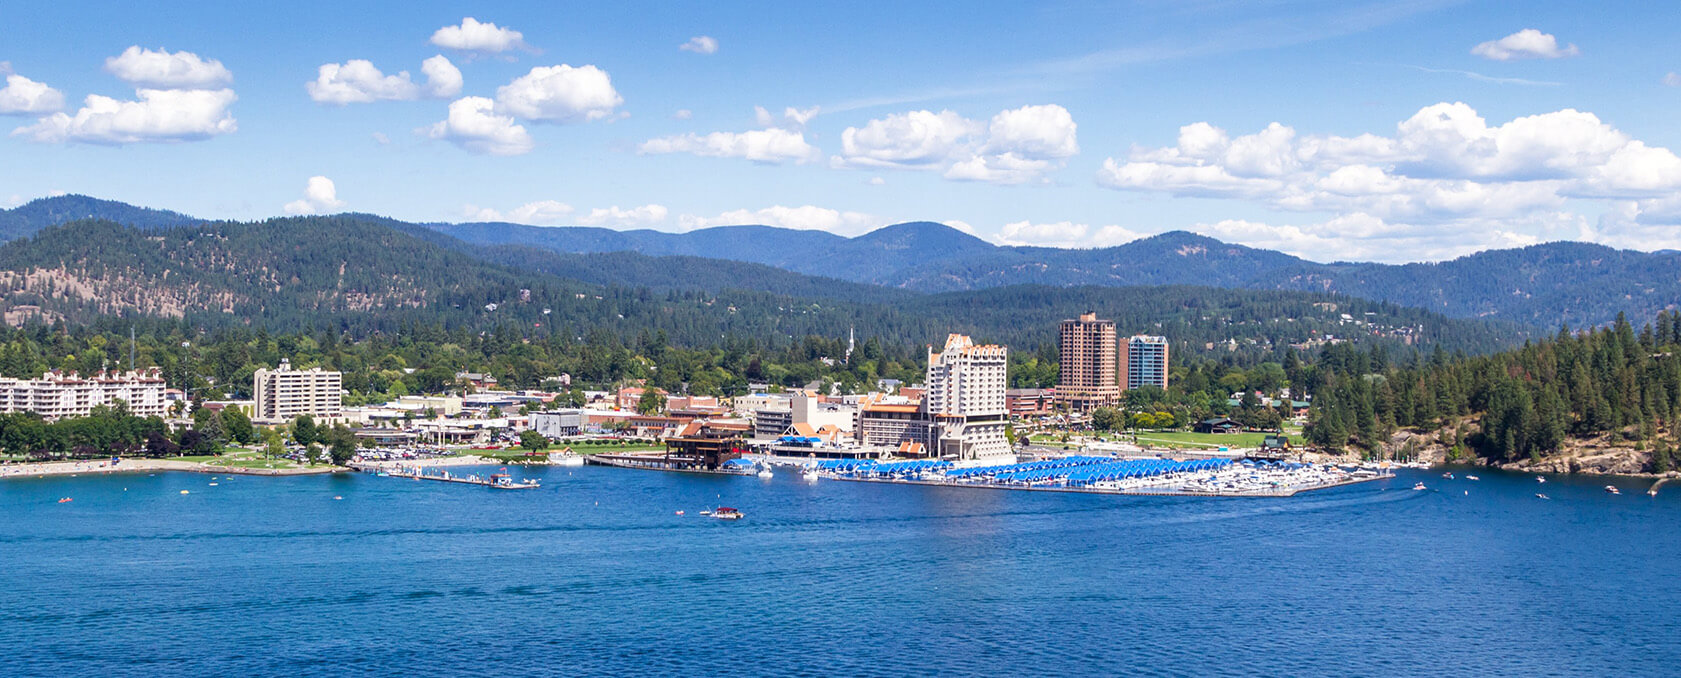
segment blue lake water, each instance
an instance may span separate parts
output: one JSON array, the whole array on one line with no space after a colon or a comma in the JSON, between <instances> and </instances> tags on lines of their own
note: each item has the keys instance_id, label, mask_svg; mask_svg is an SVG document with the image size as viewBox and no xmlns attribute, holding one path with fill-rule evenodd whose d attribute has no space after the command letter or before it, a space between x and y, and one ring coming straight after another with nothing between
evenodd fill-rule
<instances>
[{"instance_id":1,"label":"blue lake water","mask_svg":"<svg viewBox=\"0 0 1681 678\"><path fill-rule=\"evenodd\" d=\"M1672 576L1681 559L1681 485L1648 498L1648 481L1622 480L1624 496L1603 493L1604 479L1556 479L1539 487L1531 477L1485 472L1480 483L1421 473L1285 499L1142 498L801 480L786 471L770 481L591 467L536 469L544 488L516 492L368 476L268 478L172 474L18 480L0 485L0 675L806 675L1674 675L1681 670L1681 597ZM719 502L742 508L748 517L733 524L696 515Z\"/></svg>"}]
</instances>

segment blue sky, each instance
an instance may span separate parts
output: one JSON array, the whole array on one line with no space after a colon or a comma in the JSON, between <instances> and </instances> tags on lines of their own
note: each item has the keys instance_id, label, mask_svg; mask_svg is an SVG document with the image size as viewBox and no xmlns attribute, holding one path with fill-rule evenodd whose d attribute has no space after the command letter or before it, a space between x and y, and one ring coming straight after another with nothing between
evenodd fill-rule
<instances>
[{"instance_id":1,"label":"blue sky","mask_svg":"<svg viewBox=\"0 0 1681 678\"><path fill-rule=\"evenodd\" d=\"M1265 2L1127 2L960 3L633 3L565 4L177 3L167 13L126 4L16 3L1 41L0 206L67 191L218 218L256 219L289 213L360 211L417 221L509 220L537 224L680 230L731 223L762 223L856 234L901 220L940 220L997 242L1095 248L1177 228L1317 259L1436 260L1483 249L1570 238L1644 249L1681 247L1681 128L1681 47L1669 36L1681 9L1664 3Z\"/></svg>"}]
</instances>

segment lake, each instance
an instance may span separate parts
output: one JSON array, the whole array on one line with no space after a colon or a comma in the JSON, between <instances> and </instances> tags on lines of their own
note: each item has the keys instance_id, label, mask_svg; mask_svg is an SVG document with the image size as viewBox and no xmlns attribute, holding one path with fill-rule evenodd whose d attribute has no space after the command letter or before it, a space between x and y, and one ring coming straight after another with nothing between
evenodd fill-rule
<instances>
[{"instance_id":1,"label":"lake","mask_svg":"<svg viewBox=\"0 0 1681 678\"><path fill-rule=\"evenodd\" d=\"M532 469L543 489L514 491L358 475L275 478L177 473L17 480L0 483L0 639L0 674L14 676L545 674L586 675L1674 675L1681 659L1681 594L1668 578L1681 559L1681 485L1648 498L1649 480L1620 479L1621 497L1602 492L1606 479L1556 477L1540 486L1531 477L1482 470L1480 483L1422 472L1284 499L1159 498L945 488L833 481L806 483L786 470L772 480L590 467ZM747 518L731 523L697 515L719 503L741 508Z\"/></svg>"}]
</instances>

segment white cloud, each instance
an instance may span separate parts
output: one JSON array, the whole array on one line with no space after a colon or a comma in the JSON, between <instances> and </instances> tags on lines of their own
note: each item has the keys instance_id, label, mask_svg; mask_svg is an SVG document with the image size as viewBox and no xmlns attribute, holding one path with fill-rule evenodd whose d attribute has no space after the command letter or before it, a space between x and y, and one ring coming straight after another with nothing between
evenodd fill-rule
<instances>
[{"instance_id":1,"label":"white cloud","mask_svg":"<svg viewBox=\"0 0 1681 678\"><path fill-rule=\"evenodd\" d=\"M1175 146L1133 148L1125 158L1107 158L1097 176L1099 184L1115 189L1247 201L1275 210L1333 214L1318 224L1269 225L1239 220L1210 225L1209 235L1242 237L1244 243L1304 254L1318 247L1338 258L1433 258L1542 239L1609 239L1611 231L1595 233L1573 207L1582 201L1625 200L1603 224L1653 222L1671 199L1681 202L1681 158L1669 149L1646 145L1587 112L1569 109L1518 118L1493 126L1463 102L1431 104L1397 125L1394 137L1364 134L1354 138L1303 134L1277 122L1254 134L1235 136L1206 122L1183 126Z\"/></svg>"},{"instance_id":2,"label":"white cloud","mask_svg":"<svg viewBox=\"0 0 1681 678\"><path fill-rule=\"evenodd\" d=\"M464 212L472 222L506 222L533 225L555 225L563 222L575 212L574 208L568 204L552 200L545 200L527 203L505 213L489 208L478 208L469 205Z\"/></svg>"},{"instance_id":3,"label":"white cloud","mask_svg":"<svg viewBox=\"0 0 1681 678\"><path fill-rule=\"evenodd\" d=\"M56 112L64 109L65 99L61 92L49 86L10 72L10 68L0 69L0 75L5 75L5 87L0 89L0 114L19 114L36 115Z\"/></svg>"},{"instance_id":4,"label":"white cloud","mask_svg":"<svg viewBox=\"0 0 1681 678\"><path fill-rule=\"evenodd\" d=\"M304 197L298 200L286 203L283 208L285 213L295 215L320 214L342 207L345 203L337 198L335 183L325 176L313 176L307 180Z\"/></svg>"},{"instance_id":5,"label":"white cloud","mask_svg":"<svg viewBox=\"0 0 1681 678\"><path fill-rule=\"evenodd\" d=\"M1060 105L1027 106L995 114L990 123L985 152L1014 154L1020 157L1039 160L1066 159L1079 153L1076 137L1076 126L1069 112Z\"/></svg>"},{"instance_id":6,"label":"white cloud","mask_svg":"<svg viewBox=\"0 0 1681 678\"><path fill-rule=\"evenodd\" d=\"M705 55L710 55L716 53L719 46L717 40L709 36L695 36L679 46L679 50Z\"/></svg>"},{"instance_id":7,"label":"white cloud","mask_svg":"<svg viewBox=\"0 0 1681 678\"><path fill-rule=\"evenodd\" d=\"M623 100L613 87L608 73L592 65L574 67L563 65L537 68L497 89L497 110L509 113L526 120L565 123L592 121L609 117Z\"/></svg>"},{"instance_id":8,"label":"white cloud","mask_svg":"<svg viewBox=\"0 0 1681 678\"><path fill-rule=\"evenodd\" d=\"M513 117L495 113L495 101L482 97L464 97L449 104L447 119L422 130L429 138L447 140L469 151L494 155L521 155L534 149L534 142L523 126L517 124Z\"/></svg>"},{"instance_id":9,"label":"white cloud","mask_svg":"<svg viewBox=\"0 0 1681 678\"><path fill-rule=\"evenodd\" d=\"M1012 184L1042 179L1047 172L1063 166L1068 158L1078 153L1075 122L1065 108L1053 104L1030 106L999 112L986 124L967 119L949 110L934 113L926 110L912 111L869 121L864 127L849 127L842 132L842 153L830 161L835 167L940 170L947 179Z\"/></svg>"},{"instance_id":10,"label":"white cloud","mask_svg":"<svg viewBox=\"0 0 1681 678\"><path fill-rule=\"evenodd\" d=\"M430 41L435 46L457 50L490 53L498 53L514 49L527 49L522 33L490 22L480 22L472 17L465 17L459 25L446 26L438 29L432 36Z\"/></svg>"},{"instance_id":11,"label":"white cloud","mask_svg":"<svg viewBox=\"0 0 1681 678\"><path fill-rule=\"evenodd\" d=\"M732 210L710 218L687 215L679 216L679 226L685 229L692 229L731 225L764 225L806 230L822 230L846 235L862 233L886 225L885 220L865 213L842 211L808 205L799 207L789 207L778 205L757 210Z\"/></svg>"},{"instance_id":12,"label":"white cloud","mask_svg":"<svg viewBox=\"0 0 1681 678\"><path fill-rule=\"evenodd\" d=\"M1491 60L1504 61L1527 59L1555 59L1579 55L1579 49L1572 43L1561 48L1555 36L1527 28L1500 39L1481 43L1472 48L1471 53Z\"/></svg>"},{"instance_id":13,"label":"white cloud","mask_svg":"<svg viewBox=\"0 0 1681 678\"><path fill-rule=\"evenodd\" d=\"M306 89L313 100L319 103L342 105L353 103L414 100L422 97L449 98L460 93L463 82L462 73L446 58L439 54L422 62L422 72L429 78L424 86L414 83L406 70L386 76L368 60L351 60L343 64L325 64L319 67L317 80L306 83Z\"/></svg>"},{"instance_id":14,"label":"white cloud","mask_svg":"<svg viewBox=\"0 0 1681 678\"><path fill-rule=\"evenodd\" d=\"M656 204L648 204L627 209L620 209L617 205L607 208L596 208L591 210L589 214L581 216L576 220L578 224L590 226L635 226L646 227L664 222L669 212L666 207Z\"/></svg>"},{"instance_id":15,"label":"white cloud","mask_svg":"<svg viewBox=\"0 0 1681 678\"><path fill-rule=\"evenodd\" d=\"M1662 84L1672 87L1681 87L1681 73L1671 71L1661 79Z\"/></svg>"},{"instance_id":16,"label":"white cloud","mask_svg":"<svg viewBox=\"0 0 1681 678\"><path fill-rule=\"evenodd\" d=\"M790 107L785 108L780 121L767 108L760 106L755 106L755 119L760 127L781 127L793 130L802 130L820 112L820 107L816 106L803 110Z\"/></svg>"},{"instance_id":17,"label":"white cloud","mask_svg":"<svg viewBox=\"0 0 1681 678\"><path fill-rule=\"evenodd\" d=\"M237 131L237 122L227 108L238 99L232 90L173 90L139 89L137 101L119 100L98 95L88 95L82 108L73 115L58 113L39 119L36 124L15 129L11 134L42 143L75 142L99 144L118 144L152 142L174 142L200 140Z\"/></svg>"},{"instance_id":18,"label":"white cloud","mask_svg":"<svg viewBox=\"0 0 1681 678\"><path fill-rule=\"evenodd\" d=\"M872 186L881 186L887 183L883 177L877 176L869 178L866 183Z\"/></svg>"},{"instance_id":19,"label":"white cloud","mask_svg":"<svg viewBox=\"0 0 1681 678\"><path fill-rule=\"evenodd\" d=\"M672 114L672 119L681 120L690 120L693 116L693 112L688 109L679 109Z\"/></svg>"},{"instance_id":20,"label":"white cloud","mask_svg":"<svg viewBox=\"0 0 1681 678\"><path fill-rule=\"evenodd\" d=\"M388 145L391 143L391 139L385 134L381 132L374 132L371 136L375 142L381 145Z\"/></svg>"},{"instance_id":21,"label":"white cloud","mask_svg":"<svg viewBox=\"0 0 1681 678\"><path fill-rule=\"evenodd\" d=\"M728 132L715 132L702 136L691 133L657 138L646 141L638 149L644 154L688 153L703 157L740 158L763 164L802 163L818 159L821 155L820 151L805 140L803 133L780 128L769 128L738 133Z\"/></svg>"},{"instance_id":22,"label":"white cloud","mask_svg":"<svg viewBox=\"0 0 1681 678\"><path fill-rule=\"evenodd\" d=\"M844 166L932 169L945 163L962 149L969 138L981 132L983 126L948 110L935 113L925 110L890 115L885 118L871 120L863 128L849 127L842 132L842 154L836 162Z\"/></svg>"},{"instance_id":23,"label":"white cloud","mask_svg":"<svg viewBox=\"0 0 1681 678\"><path fill-rule=\"evenodd\" d=\"M106 59L106 70L120 79L142 88L165 89L218 89L232 83L232 74L219 60L204 59L193 53L185 51L171 53L165 49L151 50L132 45L120 55Z\"/></svg>"},{"instance_id":24,"label":"white cloud","mask_svg":"<svg viewBox=\"0 0 1681 678\"><path fill-rule=\"evenodd\" d=\"M1000 244L1016 246L1036 246L1074 248L1107 247L1122 244L1140 238L1144 235L1116 225L1102 226L1094 229L1086 224L1067 221L1035 224L1028 221L1007 223L1000 229L999 238Z\"/></svg>"}]
</instances>

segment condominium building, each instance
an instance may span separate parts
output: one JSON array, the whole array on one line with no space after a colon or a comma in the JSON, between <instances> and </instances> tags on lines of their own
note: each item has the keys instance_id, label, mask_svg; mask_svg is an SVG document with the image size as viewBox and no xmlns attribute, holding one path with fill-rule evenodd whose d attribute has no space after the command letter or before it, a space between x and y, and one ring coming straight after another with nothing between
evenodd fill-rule
<instances>
[{"instance_id":1,"label":"condominium building","mask_svg":"<svg viewBox=\"0 0 1681 678\"><path fill-rule=\"evenodd\" d=\"M1116 331L1114 321L1098 319L1095 313L1084 313L1078 319L1062 321L1060 336L1060 369L1055 399L1075 411L1085 412L1101 407L1113 406L1119 401L1120 391Z\"/></svg>"},{"instance_id":2,"label":"condominium building","mask_svg":"<svg viewBox=\"0 0 1681 678\"><path fill-rule=\"evenodd\" d=\"M342 376L341 372L323 370L318 367L305 370L294 370L288 360L282 360L276 369L260 369L255 372L253 393L256 406L256 420L267 423L283 423L305 414L318 419L337 419L343 415L342 400Z\"/></svg>"},{"instance_id":3,"label":"condominium building","mask_svg":"<svg viewBox=\"0 0 1681 678\"><path fill-rule=\"evenodd\" d=\"M1167 339L1159 336L1137 335L1129 338L1127 344L1125 369L1126 375L1125 388L1134 389L1146 386L1156 386L1165 390L1168 384L1169 349Z\"/></svg>"},{"instance_id":4,"label":"condominium building","mask_svg":"<svg viewBox=\"0 0 1681 678\"><path fill-rule=\"evenodd\" d=\"M929 348L925 409L938 431L936 449L940 456L965 461L996 461L1014 459L1006 432L1007 418L1006 394L1007 348L995 345L975 345L967 335L951 334L939 354Z\"/></svg>"},{"instance_id":5,"label":"condominium building","mask_svg":"<svg viewBox=\"0 0 1681 678\"><path fill-rule=\"evenodd\" d=\"M165 384L158 367L145 370L122 372L101 372L95 376L83 379L74 372L51 371L36 379L0 378L0 412L34 412L49 420L89 415L94 407L113 404L121 400L132 414L143 417L164 416L166 411Z\"/></svg>"}]
</instances>

